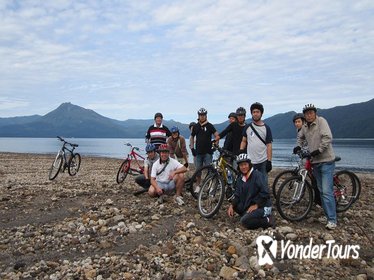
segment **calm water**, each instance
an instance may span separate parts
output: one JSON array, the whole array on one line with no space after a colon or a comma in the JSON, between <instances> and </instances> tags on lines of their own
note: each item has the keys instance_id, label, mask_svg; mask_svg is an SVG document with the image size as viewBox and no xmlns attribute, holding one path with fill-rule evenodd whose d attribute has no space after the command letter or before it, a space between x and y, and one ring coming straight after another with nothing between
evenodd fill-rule
<instances>
[{"instance_id":1,"label":"calm water","mask_svg":"<svg viewBox=\"0 0 374 280\"><path fill-rule=\"evenodd\" d=\"M335 139L333 145L335 154L341 157L341 161L337 163L337 168L348 168L352 170L370 171L374 171L374 139ZM145 144L144 139L115 139L75 138L66 140L80 145L77 150L82 156L86 155L95 156L117 158L123 158L130 149L124 145L127 141L143 149L142 153L145 154L144 150ZM46 154L51 153L55 154L61 146L61 142L55 138L0 138L0 152L35 153ZM273 145L273 166L280 167L291 166L294 159L291 154L295 143L295 139L275 139Z\"/></svg>"}]
</instances>

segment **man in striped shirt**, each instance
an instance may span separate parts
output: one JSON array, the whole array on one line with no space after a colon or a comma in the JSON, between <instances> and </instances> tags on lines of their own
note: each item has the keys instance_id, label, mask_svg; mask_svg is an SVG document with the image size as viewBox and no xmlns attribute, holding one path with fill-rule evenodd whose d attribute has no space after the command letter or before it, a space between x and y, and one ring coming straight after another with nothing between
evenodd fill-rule
<instances>
[{"instance_id":1,"label":"man in striped shirt","mask_svg":"<svg viewBox=\"0 0 374 280\"><path fill-rule=\"evenodd\" d=\"M145 137L146 137L146 142L154 144L157 149L161 144L165 144L167 139L171 134L170 130L162 123L163 119L163 115L160 112L156 113L154 117L155 123L149 127Z\"/></svg>"}]
</instances>

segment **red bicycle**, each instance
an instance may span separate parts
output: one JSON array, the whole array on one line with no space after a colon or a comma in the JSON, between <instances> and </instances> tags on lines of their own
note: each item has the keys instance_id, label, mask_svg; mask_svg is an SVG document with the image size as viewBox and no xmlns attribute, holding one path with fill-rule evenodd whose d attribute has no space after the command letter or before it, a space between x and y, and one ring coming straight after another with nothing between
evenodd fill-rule
<instances>
[{"instance_id":1,"label":"red bicycle","mask_svg":"<svg viewBox=\"0 0 374 280\"><path fill-rule=\"evenodd\" d=\"M128 174L132 175L136 175L143 174L144 168L143 163L145 159L145 157L139 154L140 150L138 147L133 146L129 143L124 144L130 147L131 149L127 156L121 164L121 165L117 173L117 175L116 180L118 184L122 183L126 178Z\"/></svg>"}]
</instances>

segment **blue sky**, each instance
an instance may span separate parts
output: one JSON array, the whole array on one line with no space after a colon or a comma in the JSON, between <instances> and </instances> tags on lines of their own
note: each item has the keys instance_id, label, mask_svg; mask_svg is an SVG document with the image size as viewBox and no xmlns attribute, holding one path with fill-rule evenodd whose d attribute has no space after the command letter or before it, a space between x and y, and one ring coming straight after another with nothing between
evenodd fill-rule
<instances>
[{"instance_id":1,"label":"blue sky","mask_svg":"<svg viewBox=\"0 0 374 280\"><path fill-rule=\"evenodd\" d=\"M187 123L196 119L196 111L201 107L208 109L208 119L214 123L226 120L228 113L240 106L247 108L257 100L265 105L265 117L292 110L300 111L305 103L312 103L321 108L326 108L369 100L374 97L374 1L242 1L238 0L214 1L209 0L189 1L94 1L65 1L61 0L45 1L14 1L0 0L0 117L7 117L36 114L43 115L54 109L63 102L69 102L95 111L105 116L120 120L153 118L154 112L161 111L165 118Z\"/></svg>"}]
</instances>

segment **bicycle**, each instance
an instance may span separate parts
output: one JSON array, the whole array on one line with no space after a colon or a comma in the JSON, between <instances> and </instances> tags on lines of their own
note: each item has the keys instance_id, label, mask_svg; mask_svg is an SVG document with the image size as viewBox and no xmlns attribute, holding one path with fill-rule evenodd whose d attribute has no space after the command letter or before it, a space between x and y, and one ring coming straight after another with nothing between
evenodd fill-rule
<instances>
[{"instance_id":1,"label":"bicycle","mask_svg":"<svg viewBox=\"0 0 374 280\"><path fill-rule=\"evenodd\" d=\"M60 150L58 151L54 161L49 171L49 178L50 180L54 180L57 176L60 171L63 172L68 168L68 172L70 176L72 176L76 175L79 170L81 162L81 157L79 153L75 153L74 151L77 146L78 148L78 144L73 144L68 142L61 137L57 136L58 139L63 142L63 144ZM69 154L69 158L67 160L66 156L67 152ZM67 146L68 144L71 148L70 150Z\"/></svg>"},{"instance_id":2,"label":"bicycle","mask_svg":"<svg viewBox=\"0 0 374 280\"><path fill-rule=\"evenodd\" d=\"M144 170L143 162L141 164L140 160L144 162L145 158L145 157L139 154L140 150L139 148L131 145L131 143L126 143L125 145L130 147L131 149L126 158L123 160L117 173L116 180L118 184L121 184L126 178L128 174L133 175L138 175L143 174Z\"/></svg>"},{"instance_id":3,"label":"bicycle","mask_svg":"<svg viewBox=\"0 0 374 280\"><path fill-rule=\"evenodd\" d=\"M320 205L320 200L319 191L314 177L312 173L312 165L310 159L311 157L309 152L307 153L300 153L299 155L302 159L306 159L304 166L299 166L298 175L287 178L281 185L276 196L276 206L279 213L284 219L291 221L299 221L305 218L311 210L314 201ZM357 187L356 180L353 173L347 170L343 170L335 173L333 177L334 192L334 196L336 203L336 212L342 212L348 210L357 199ZM335 161L339 161L341 158L337 157Z\"/></svg>"},{"instance_id":4,"label":"bicycle","mask_svg":"<svg viewBox=\"0 0 374 280\"><path fill-rule=\"evenodd\" d=\"M232 200L235 189L235 181L238 176L238 172L226 158L235 159L235 156L231 153L215 144L213 144L213 150L217 151L219 154L218 158L214 160L212 164L201 167L196 171L194 175L202 174L200 184L201 184L201 188L198 193L198 208L200 215L206 218L211 218L218 212L223 202L225 196L228 201Z\"/></svg>"},{"instance_id":5,"label":"bicycle","mask_svg":"<svg viewBox=\"0 0 374 280\"><path fill-rule=\"evenodd\" d=\"M277 192L282 184L285 180L292 176L297 176L299 172L303 167L305 163L306 158L305 155L307 156L309 152L305 149L303 149L298 153L294 156L298 157L297 164L296 162L296 167L292 169L287 169L282 171L275 177L273 182L272 185L272 192L275 199L277 195ZM342 170L338 172L339 174L350 173L350 175L354 178L356 186L356 191L354 201L358 200L359 197L361 192L361 184L360 180L356 174L350 171L346 170ZM309 180L309 183L312 184L312 180L311 176L307 176L306 179ZM341 159L341 158L337 156L336 161L342 160ZM294 161L293 157L290 161Z\"/></svg>"}]
</instances>

